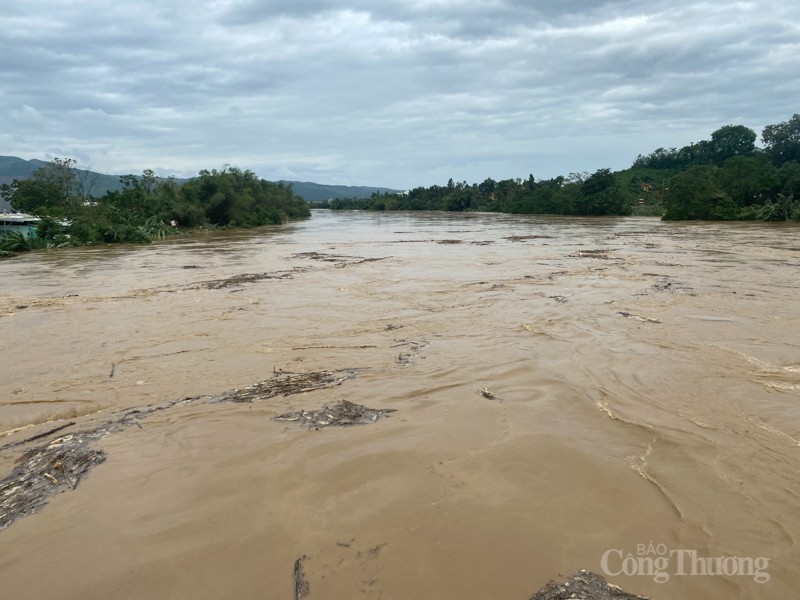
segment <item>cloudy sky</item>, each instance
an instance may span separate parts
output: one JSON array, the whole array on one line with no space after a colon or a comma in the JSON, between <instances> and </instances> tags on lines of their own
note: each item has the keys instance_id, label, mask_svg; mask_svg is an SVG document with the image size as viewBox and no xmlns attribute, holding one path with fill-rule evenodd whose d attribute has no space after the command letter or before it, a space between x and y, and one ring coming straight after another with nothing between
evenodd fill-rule
<instances>
[{"instance_id":1,"label":"cloudy sky","mask_svg":"<svg viewBox=\"0 0 800 600\"><path fill-rule=\"evenodd\" d=\"M706 139L723 124L744 124L760 134L765 125L785 121L800 110L800 3L796 0L712 1L684 0L163 0L39 0L35 2L5 2L0 15L0 154L32 158L73 157L81 166L107 173L138 173L149 167L161 174L193 175L200 169L232 165L253 170L264 178L403 188L438 183L524 177L548 178L571 172L627 168L638 154Z\"/></svg>"}]
</instances>

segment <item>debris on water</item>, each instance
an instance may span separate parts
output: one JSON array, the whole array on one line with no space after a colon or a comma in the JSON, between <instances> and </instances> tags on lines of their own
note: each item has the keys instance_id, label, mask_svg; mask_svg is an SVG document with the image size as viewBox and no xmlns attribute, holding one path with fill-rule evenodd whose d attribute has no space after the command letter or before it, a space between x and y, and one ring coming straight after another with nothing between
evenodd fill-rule
<instances>
[{"instance_id":1,"label":"debris on water","mask_svg":"<svg viewBox=\"0 0 800 600\"><path fill-rule=\"evenodd\" d=\"M552 239L552 236L546 235L513 235L503 238L506 240L513 242L520 242L535 239Z\"/></svg>"},{"instance_id":2,"label":"debris on water","mask_svg":"<svg viewBox=\"0 0 800 600\"><path fill-rule=\"evenodd\" d=\"M631 318L642 322L655 323L661 323L661 321L656 319L645 317L640 316L624 311L620 311L616 313L627 318Z\"/></svg>"},{"instance_id":3,"label":"debris on water","mask_svg":"<svg viewBox=\"0 0 800 600\"><path fill-rule=\"evenodd\" d=\"M463 240L457 239L445 239L441 240L435 240L437 244L461 244Z\"/></svg>"},{"instance_id":4,"label":"debris on water","mask_svg":"<svg viewBox=\"0 0 800 600\"><path fill-rule=\"evenodd\" d=\"M325 405L320 409L307 411L303 410L277 415L274 419L280 421L292 421L318 429L330 426L343 426L373 423L383 416L397 411L393 409L373 409L345 400L343 400L331 406Z\"/></svg>"},{"instance_id":5,"label":"debris on water","mask_svg":"<svg viewBox=\"0 0 800 600\"><path fill-rule=\"evenodd\" d=\"M555 277L559 276L568 275L568 271L562 271L556 271L551 273L546 277L551 280L555 279Z\"/></svg>"},{"instance_id":6,"label":"debris on water","mask_svg":"<svg viewBox=\"0 0 800 600\"><path fill-rule=\"evenodd\" d=\"M557 295L553 296L548 296L548 298L553 299L557 302L560 303L566 303L568 302L568 298L562 295Z\"/></svg>"},{"instance_id":7,"label":"debris on water","mask_svg":"<svg viewBox=\"0 0 800 600\"><path fill-rule=\"evenodd\" d=\"M54 440L45 445L31 449L18 459L17 465L7 477L0 481L0 530L5 528L18 518L36 512L47 503L49 497L67 490L74 490L80 481L92 467L103 462L107 455L101 450L91 450L89 443L106 435L105 430L70 435Z\"/></svg>"},{"instance_id":8,"label":"debris on water","mask_svg":"<svg viewBox=\"0 0 800 600\"><path fill-rule=\"evenodd\" d=\"M295 272L294 270L286 271L270 272L250 274L242 274L229 277L224 279L201 282L195 287L209 289L221 289L235 286L243 284L272 279L280 280L283 279L292 279ZM195 289L191 287L187 289Z\"/></svg>"},{"instance_id":9,"label":"debris on water","mask_svg":"<svg viewBox=\"0 0 800 600\"><path fill-rule=\"evenodd\" d=\"M368 557L371 559L377 558L381 551L384 546L386 546L386 543L382 543L373 547L368 550Z\"/></svg>"},{"instance_id":10,"label":"debris on water","mask_svg":"<svg viewBox=\"0 0 800 600\"><path fill-rule=\"evenodd\" d=\"M213 397L208 398L208 402L233 402L242 403L265 399L281 395L285 396L303 393L310 391L338 386L344 381L355 377L363 369L345 369L337 371L321 371L294 373L281 371L274 374L269 380L263 381L241 389L235 389Z\"/></svg>"},{"instance_id":11,"label":"debris on water","mask_svg":"<svg viewBox=\"0 0 800 600\"><path fill-rule=\"evenodd\" d=\"M407 346L409 351L399 353L395 360L395 362L402 366L410 366L413 362L413 358L417 356L423 347L427 346L429 342L422 340L418 342L417 341L397 340L391 347L398 347Z\"/></svg>"},{"instance_id":12,"label":"debris on water","mask_svg":"<svg viewBox=\"0 0 800 600\"><path fill-rule=\"evenodd\" d=\"M392 331L404 327L404 325L397 325L393 323L389 323L384 327L384 331Z\"/></svg>"},{"instance_id":13,"label":"debris on water","mask_svg":"<svg viewBox=\"0 0 800 600\"><path fill-rule=\"evenodd\" d=\"M544 335L552 338L553 336L540 328L534 325L526 323L522 323L522 328L531 333L538 335Z\"/></svg>"},{"instance_id":14,"label":"debris on water","mask_svg":"<svg viewBox=\"0 0 800 600\"><path fill-rule=\"evenodd\" d=\"M656 291L667 291L676 294L684 293L690 295L695 295L693 288L681 281L665 276L650 286Z\"/></svg>"},{"instance_id":15,"label":"debris on water","mask_svg":"<svg viewBox=\"0 0 800 600\"><path fill-rule=\"evenodd\" d=\"M581 570L572 575L567 581L560 583L554 581L550 582L532 596L530 600L648 600L648 598L628 593L617 586L606 582L601 576L589 571Z\"/></svg>"},{"instance_id":16,"label":"debris on water","mask_svg":"<svg viewBox=\"0 0 800 600\"><path fill-rule=\"evenodd\" d=\"M292 258L301 258L336 263L336 266L341 267L376 261L384 260L388 257L367 258L358 256L354 256L322 253L313 251L315 252L305 252L292 254Z\"/></svg>"},{"instance_id":17,"label":"debris on water","mask_svg":"<svg viewBox=\"0 0 800 600\"><path fill-rule=\"evenodd\" d=\"M577 258L591 258L602 259L606 260L609 259L609 252L612 252L614 250L598 249L591 250L583 250L579 251L575 254L569 256Z\"/></svg>"},{"instance_id":18,"label":"debris on water","mask_svg":"<svg viewBox=\"0 0 800 600\"><path fill-rule=\"evenodd\" d=\"M79 482L93 467L105 461L105 451L93 449L90 445L102 438L132 426L141 427L140 421L154 413L189 404L233 402L251 402L281 395L285 396L338 386L344 381L357 376L364 369L344 369L335 371L318 371L298 373L277 372L269 379L241 389L236 389L216 395L183 398L162 404L122 410L114 413L112 418L92 429L75 432L28 449L17 460L17 466L4 478L0 480L0 530L7 527L17 519L36 512L46 505L50 497L64 491L75 489ZM334 414L338 419L337 423L330 422L325 424L351 424L371 422L383 415L394 411L390 409L374 410L344 401ZM76 424L72 421L20 441L7 443L0 448L0 452L23 446L31 442L41 440ZM320 426L324 426L323 421L332 417L319 414Z\"/></svg>"},{"instance_id":19,"label":"debris on water","mask_svg":"<svg viewBox=\"0 0 800 600\"><path fill-rule=\"evenodd\" d=\"M321 260L327 262L338 262L345 260L353 259L355 257L344 255L330 254L311 251L313 252L306 252L296 253L292 255L292 258L303 258L315 260Z\"/></svg>"},{"instance_id":20,"label":"debris on water","mask_svg":"<svg viewBox=\"0 0 800 600\"><path fill-rule=\"evenodd\" d=\"M299 350L318 349L371 349L379 347L375 345L310 345L308 346L300 346L292 347L293 351Z\"/></svg>"},{"instance_id":21,"label":"debris on water","mask_svg":"<svg viewBox=\"0 0 800 600\"><path fill-rule=\"evenodd\" d=\"M309 594L310 587L308 581L306 580L302 565L304 560L308 559L308 556L304 555L295 561L294 566L295 599L296 600L300 600Z\"/></svg>"},{"instance_id":22,"label":"debris on water","mask_svg":"<svg viewBox=\"0 0 800 600\"><path fill-rule=\"evenodd\" d=\"M484 387L479 390L478 389L478 393L485 398L495 401L502 401L502 399L494 393Z\"/></svg>"},{"instance_id":23,"label":"debris on water","mask_svg":"<svg viewBox=\"0 0 800 600\"><path fill-rule=\"evenodd\" d=\"M20 441L12 442L6 444L0 448L0 451L22 445L44 438L76 424L73 420L69 422L55 427Z\"/></svg>"}]
</instances>

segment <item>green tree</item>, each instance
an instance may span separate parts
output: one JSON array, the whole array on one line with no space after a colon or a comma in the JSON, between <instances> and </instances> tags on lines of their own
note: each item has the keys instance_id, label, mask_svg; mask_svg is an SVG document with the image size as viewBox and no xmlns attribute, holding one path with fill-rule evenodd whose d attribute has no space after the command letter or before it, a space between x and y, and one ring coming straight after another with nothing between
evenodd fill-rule
<instances>
[{"instance_id":1,"label":"green tree","mask_svg":"<svg viewBox=\"0 0 800 600\"><path fill-rule=\"evenodd\" d=\"M800 163L796 161L790 161L783 164L778 171L779 184L781 193L787 196L792 196L795 200L800 200Z\"/></svg>"},{"instance_id":2,"label":"green tree","mask_svg":"<svg viewBox=\"0 0 800 600\"><path fill-rule=\"evenodd\" d=\"M484 198L491 198L496 188L497 182L491 178L486 178L478 187L479 191Z\"/></svg>"},{"instance_id":3,"label":"green tree","mask_svg":"<svg viewBox=\"0 0 800 600\"><path fill-rule=\"evenodd\" d=\"M710 150L716 163L720 165L727 159L736 156L749 156L753 154L755 147L755 142L757 135L753 130L741 125L727 125L713 132L711 137Z\"/></svg>"},{"instance_id":4,"label":"green tree","mask_svg":"<svg viewBox=\"0 0 800 600\"><path fill-rule=\"evenodd\" d=\"M762 158L739 156L734 156L726 160L717 174L720 186L725 193L740 207L763 203L766 199L774 196L780 186L776 168Z\"/></svg>"},{"instance_id":5,"label":"green tree","mask_svg":"<svg viewBox=\"0 0 800 600\"><path fill-rule=\"evenodd\" d=\"M34 171L29 179L21 180L16 180L9 186L3 186L3 194L8 198L14 210L36 214L48 214L62 216L67 216L81 203L78 194L78 179L74 170L75 160L67 158L63 159L54 158L51 162Z\"/></svg>"},{"instance_id":6,"label":"green tree","mask_svg":"<svg viewBox=\"0 0 800 600\"><path fill-rule=\"evenodd\" d=\"M795 114L788 121L773 125L769 125L765 127L762 133L762 139L764 143L766 154L775 165L779 166L789 161L796 161L800 162L800 114Z\"/></svg>"},{"instance_id":7,"label":"green tree","mask_svg":"<svg viewBox=\"0 0 800 600\"><path fill-rule=\"evenodd\" d=\"M221 170L202 170L198 177L185 183L180 190L184 201L181 207L182 216L178 218L179 222L186 217L197 220L196 209L187 210L188 206L202 209L205 219L212 224L250 227L272 223L281 223L290 218L306 217L311 214L307 203L293 194L291 188L279 183L268 182L259 178L249 170L243 171L234 167L226 167Z\"/></svg>"},{"instance_id":8,"label":"green tree","mask_svg":"<svg viewBox=\"0 0 800 600\"><path fill-rule=\"evenodd\" d=\"M792 196L786 196L782 194L778 194L776 198L766 202L760 211L758 216L765 221L785 221L791 218L795 213L797 209L797 203Z\"/></svg>"},{"instance_id":9,"label":"green tree","mask_svg":"<svg viewBox=\"0 0 800 600\"><path fill-rule=\"evenodd\" d=\"M666 199L666 212L663 219L672 220L701 219L728 219L735 218L737 212L735 203L724 193L718 182L716 167L708 165L696 165L672 177Z\"/></svg>"},{"instance_id":10,"label":"green tree","mask_svg":"<svg viewBox=\"0 0 800 600\"><path fill-rule=\"evenodd\" d=\"M625 196L617 185L616 180L610 169L602 168L586 178L582 182L574 202L574 213L581 215L619 215L628 213L625 204Z\"/></svg>"}]
</instances>

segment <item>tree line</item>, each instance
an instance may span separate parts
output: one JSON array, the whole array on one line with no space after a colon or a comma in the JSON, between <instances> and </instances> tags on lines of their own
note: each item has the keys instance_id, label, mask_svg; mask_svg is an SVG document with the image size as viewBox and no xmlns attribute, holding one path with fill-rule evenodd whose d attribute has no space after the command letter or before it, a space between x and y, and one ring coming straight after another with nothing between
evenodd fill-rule
<instances>
[{"instance_id":1,"label":"tree line","mask_svg":"<svg viewBox=\"0 0 800 600\"><path fill-rule=\"evenodd\" d=\"M75 168L75 160L54 158L51 162L34 172L29 179L16 180L0 187L0 191L15 210L41 217L36 238L25 240L18 236L7 236L0 244L0 249L27 249L31 245L41 247L121 242L126 243L145 243L156 237L162 237L183 228L227 226L246 227L283 223L290 219L308 217L310 213L308 204L292 192L291 186L259 179L253 172L227 166L220 170L201 170L198 176L180 184L173 178L160 178L151 170L146 170L140 175L125 175L120 178L122 190L107 192L97 199L91 195L91 182L85 180Z\"/></svg>"},{"instance_id":2,"label":"tree line","mask_svg":"<svg viewBox=\"0 0 800 600\"><path fill-rule=\"evenodd\" d=\"M638 155L630 168L615 172L603 167L593 173L576 173L538 181L532 176L498 181L488 178L480 183L454 182L451 178L445 186L417 187L401 194L377 193L366 199L335 199L314 205L336 209L479 211L517 213L569 215L656 215L668 219L725 219L800 220L800 115L796 114L788 121L765 127L761 135L763 147L756 147L757 133L742 125L726 125L712 133L711 138L680 148L659 148L647 155Z\"/></svg>"}]
</instances>

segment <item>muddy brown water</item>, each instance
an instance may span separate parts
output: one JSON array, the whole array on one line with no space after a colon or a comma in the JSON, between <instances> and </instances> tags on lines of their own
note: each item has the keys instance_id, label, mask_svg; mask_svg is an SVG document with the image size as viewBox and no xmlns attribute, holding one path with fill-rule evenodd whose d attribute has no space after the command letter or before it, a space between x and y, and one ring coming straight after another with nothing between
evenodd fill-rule
<instances>
[{"instance_id":1,"label":"muddy brown water","mask_svg":"<svg viewBox=\"0 0 800 600\"><path fill-rule=\"evenodd\" d=\"M0 595L4 598L294 598L293 566L301 555L310 598L526 599L551 578L586 567L629 590L656 598L795 598L800 578L800 227L787 225L705 223L671 224L652 219L571 219L490 215L315 213L309 221L256 231L197 235L141 247L110 247L38 252L0 262L0 446L69 421L88 428L118 411L241 387L267 378L275 371L366 369L337 387L247 404L193 404L162 411L97 443L108 456L72 491L56 495L43 509L0 530ZM370 425L309 430L270 417L342 400L398 411ZM648 575L641 546L652 543L670 561ZM264 272L285 274L213 289L206 282ZM24 446L0 451L0 478L9 473ZM727 557L723 575L699 575L700 562Z\"/></svg>"}]
</instances>

